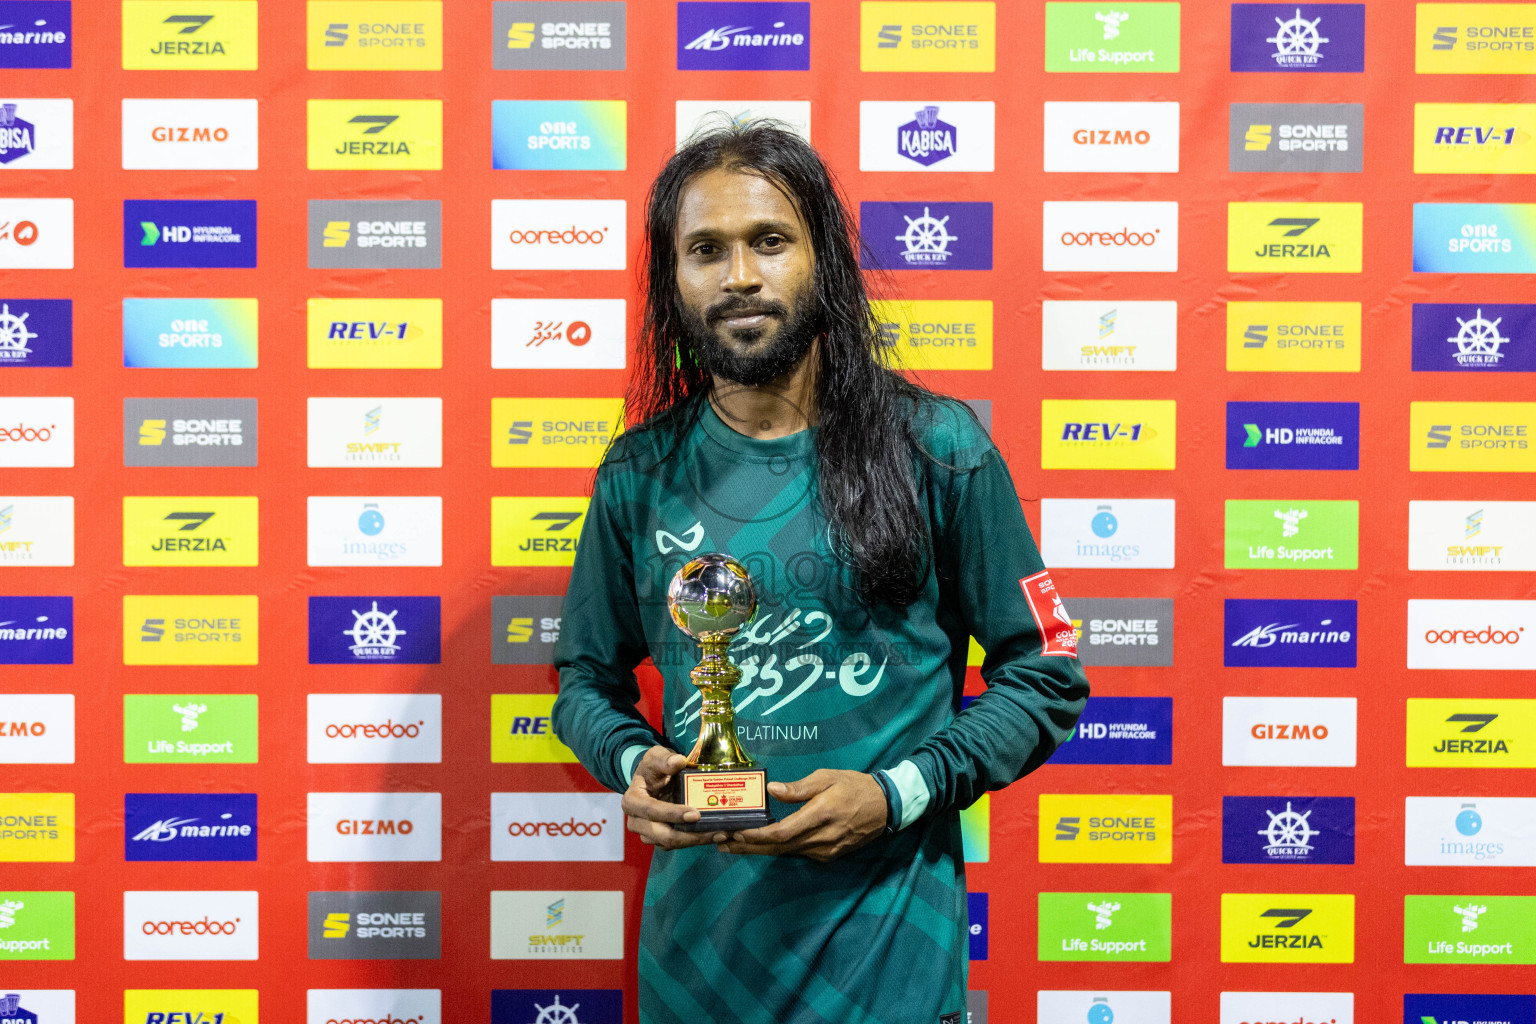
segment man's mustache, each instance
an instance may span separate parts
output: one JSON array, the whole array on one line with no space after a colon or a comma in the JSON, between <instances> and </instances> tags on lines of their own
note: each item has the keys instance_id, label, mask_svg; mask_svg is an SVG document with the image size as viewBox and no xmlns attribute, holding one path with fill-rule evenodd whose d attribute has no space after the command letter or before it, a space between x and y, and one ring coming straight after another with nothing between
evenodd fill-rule
<instances>
[{"instance_id":1,"label":"man's mustache","mask_svg":"<svg viewBox=\"0 0 1536 1024\"><path fill-rule=\"evenodd\" d=\"M781 318L787 317L788 309L784 304L774 301L747 302L727 300L709 307L705 315L706 322L714 325L727 318L757 315L777 316Z\"/></svg>"}]
</instances>

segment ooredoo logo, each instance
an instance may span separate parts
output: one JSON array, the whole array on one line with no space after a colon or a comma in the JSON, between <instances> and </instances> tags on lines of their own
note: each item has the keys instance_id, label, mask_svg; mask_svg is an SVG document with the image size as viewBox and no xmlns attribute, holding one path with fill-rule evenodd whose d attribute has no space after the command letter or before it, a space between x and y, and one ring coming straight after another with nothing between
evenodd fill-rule
<instances>
[{"instance_id":1,"label":"ooredoo logo","mask_svg":"<svg viewBox=\"0 0 1536 1024\"><path fill-rule=\"evenodd\" d=\"M308 698L308 763L437 763L441 761L442 697L437 694L310 694Z\"/></svg>"},{"instance_id":2,"label":"ooredoo logo","mask_svg":"<svg viewBox=\"0 0 1536 1024\"><path fill-rule=\"evenodd\" d=\"M308 860L312 862L374 862L441 861L441 815L442 799L440 793L309 793L308 798Z\"/></svg>"},{"instance_id":3,"label":"ooredoo logo","mask_svg":"<svg viewBox=\"0 0 1536 1024\"><path fill-rule=\"evenodd\" d=\"M124 960L255 960L258 956L258 893L254 891L125 891L124 896Z\"/></svg>"},{"instance_id":4,"label":"ooredoo logo","mask_svg":"<svg viewBox=\"0 0 1536 1024\"><path fill-rule=\"evenodd\" d=\"M491 798L491 860L496 861L618 861L623 859L624 820L618 793L492 793Z\"/></svg>"},{"instance_id":5,"label":"ooredoo logo","mask_svg":"<svg viewBox=\"0 0 1536 1024\"><path fill-rule=\"evenodd\" d=\"M1044 202L1043 207L1043 269L1050 271L1145 271L1170 272L1178 270L1178 204L1174 202Z\"/></svg>"},{"instance_id":6,"label":"ooredoo logo","mask_svg":"<svg viewBox=\"0 0 1536 1024\"><path fill-rule=\"evenodd\" d=\"M1528 635L1536 637L1536 601L1504 600L1454 600L1421 599L1408 601L1408 641L1407 664L1410 669L1494 669L1515 670L1536 668L1536 644L1528 641Z\"/></svg>"},{"instance_id":7,"label":"ooredoo logo","mask_svg":"<svg viewBox=\"0 0 1536 1024\"><path fill-rule=\"evenodd\" d=\"M626 265L626 203L622 200L492 200L492 268L498 270L551 269L622 270Z\"/></svg>"},{"instance_id":8,"label":"ooredoo logo","mask_svg":"<svg viewBox=\"0 0 1536 1024\"><path fill-rule=\"evenodd\" d=\"M307 1024L442 1024L441 1007L441 991L437 989L311 989L307 991Z\"/></svg>"}]
</instances>

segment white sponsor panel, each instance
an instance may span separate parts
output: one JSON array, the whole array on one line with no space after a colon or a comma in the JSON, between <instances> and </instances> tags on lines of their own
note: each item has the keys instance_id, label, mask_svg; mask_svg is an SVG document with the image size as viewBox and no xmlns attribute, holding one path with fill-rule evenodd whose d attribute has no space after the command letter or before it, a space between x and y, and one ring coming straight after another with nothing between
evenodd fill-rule
<instances>
[{"instance_id":1,"label":"white sponsor panel","mask_svg":"<svg viewBox=\"0 0 1536 1024\"><path fill-rule=\"evenodd\" d=\"M619 793L559 792L555 793L491 793L491 861L622 861L624 854L624 820Z\"/></svg>"},{"instance_id":2,"label":"white sponsor panel","mask_svg":"<svg viewBox=\"0 0 1536 1024\"><path fill-rule=\"evenodd\" d=\"M75 762L75 696L71 694L10 694L0 694L0 764L71 764Z\"/></svg>"},{"instance_id":3,"label":"white sponsor panel","mask_svg":"<svg viewBox=\"0 0 1536 1024\"><path fill-rule=\"evenodd\" d=\"M994 171L995 135L995 104L990 101L864 101L860 101L860 170L932 172L961 171L986 172Z\"/></svg>"},{"instance_id":4,"label":"white sponsor panel","mask_svg":"<svg viewBox=\"0 0 1536 1024\"><path fill-rule=\"evenodd\" d=\"M257 891L129 891L123 893L124 960L258 960L259 934Z\"/></svg>"},{"instance_id":5,"label":"white sponsor panel","mask_svg":"<svg viewBox=\"0 0 1536 1024\"><path fill-rule=\"evenodd\" d=\"M1223 766L1353 767L1356 763L1357 705L1356 698L1272 697L1230 697L1223 697Z\"/></svg>"},{"instance_id":6,"label":"white sponsor panel","mask_svg":"<svg viewBox=\"0 0 1536 1024\"><path fill-rule=\"evenodd\" d=\"M1044 107L1044 171L1049 172L1177 172L1179 168L1179 104L1175 102L1045 102Z\"/></svg>"},{"instance_id":7,"label":"white sponsor panel","mask_svg":"<svg viewBox=\"0 0 1536 1024\"><path fill-rule=\"evenodd\" d=\"M441 763L442 736L442 698L440 694L412 693L388 693L380 694L308 694L308 764L328 764Z\"/></svg>"},{"instance_id":8,"label":"white sponsor panel","mask_svg":"<svg viewBox=\"0 0 1536 1024\"><path fill-rule=\"evenodd\" d=\"M17 467L67 468L74 466L74 399L70 397L0 397L0 467Z\"/></svg>"},{"instance_id":9,"label":"white sponsor panel","mask_svg":"<svg viewBox=\"0 0 1536 1024\"><path fill-rule=\"evenodd\" d=\"M675 123L675 142L679 146L701 128L717 126L730 121L742 122L755 119L770 119L782 122L808 141L810 137L811 105L809 101L785 100L677 100L676 104Z\"/></svg>"},{"instance_id":10,"label":"white sponsor panel","mask_svg":"<svg viewBox=\"0 0 1536 1024\"><path fill-rule=\"evenodd\" d=\"M307 1024L443 1024L440 989L308 989L307 994Z\"/></svg>"},{"instance_id":11,"label":"white sponsor panel","mask_svg":"<svg viewBox=\"0 0 1536 1024\"><path fill-rule=\"evenodd\" d=\"M308 465L312 468L402 468L437 468L442 466L442 398L432 397L393 397L353 398L310 397L307 401L308 419Z\"/></svg>"},{"instance_id":12,"label":"white sponsor panel","mask_svg":"<svg viewBox=\"0 0 1536 1024\"><path fill-rule=\"evenodd\" d=\"M498 959L623 959L623 893L619 891L565 890L536 891L491 891L491 927L490 958Z\"/></svg>"},{"instance_id":13,"label":"white sponsor panel","mask_svg":"<svg viewBox=\"0 0 1536 1024\"><path fill-rule=\"evenodd\" d=\"M1084 1021L1125 1021L1137 1024L1171 1024L1171 993L1167 991L1096 991L1041 990L1037 994L1037 1020L1042 1024L1077 1024Z\"/></svg>"},{"instance_id":14,"label":"white sponsor panel","mask_svg":"<svg viewBox=\"0 0 1536 1024\"><path fill-rule=\"evenodd\" d=\"M7 198L0 200L0 269L72 269L74 265L74 217L73 198Z\"/></svg>"},{"instance_id":15,"label":"white sponsor panel","mask_svg":"<svg viewBox=\"0 0 1536 1024\"><path fill-rule=\"evenodd\" d=\"M355 497L309 496L307 500L308 524L308 566L440 566L442 561L442 498L435 496L363 496Z\"/></svg>"},{"instance_id":16,"label":"white sponsor panel","mask_svg":"<svg viewBox=\"0 0 1536 1024\"><path fill-rule=\"evenodd\" d=\"M69 566L74 565L74 498L70 496L0 496L0 567Z\"/></svg>"},{"instance_id":17,"label":"white sponsor panel","mask_svg":"<svg viewBox=\"0 0 1536 1024\"><path fill-rule=\"evenodd\" d=\"M499 270L623 270L626 266L626 202L622 200L505 200L492 200L492 268Z\"/></svg>"},{"instance_id":18,"label":"white sponsor panel","mask_svg":"<svg viewBox=\"0 0 1536 1024\"><path fill-rule=\"evenodd\" d=\"M73 100L65 98L9 98L0 96L0 170L73 169Z\"/></svg>"},{"instance_id":19,"label":"white sponsor panel","mask_svg":"<svg viewBox=\"0 0 1536 1024\"><path fill-rule=\"evenodd\" d=\"M386 793L350 792L312 792L307 795L307 859L311 862L435 862L441 860L442 793L430 792Z\"/></svg>"},{"instance_id":20,"label":"white sponsor panel","mask_svg":"<svg viewBox=\"0 0 1536 1024\"><path fill-rule=\"evenodd\" d=\"M122 165L124 169L227 170L258 170L258 101L254 99L127 99L122 99Z\"/></svg>"},{"instance_id":21,"label":"white sponsor panel","mask_svg":"<svg viewBox=\"0 0 1536 1024\"><path fill-rule=\"evenodd\" d=\"M18 1013L12 1016L0 1016L7 1024L20 1015L18 1011L26 1011L33 1015L29 1020L35 1020L41 1024L76 1024L75 1001L75 990L56 990L8 987L0 990L0 996L15 996Z\"/></svg>"},{"instance_id":22,"label":"white sponsor panel","mask_svg":"<svg viewBox=\"0 0 1536 1024\"><path fill-rule=\"evenodd\" d=\"M1175 301L1068 301L1046 300L1042 304L1042 370L1053 371L1176 371L1178 311Z\"/></svg>"},{"instance_id":23,"label":"white sponsor panel","mask_svg":"<svg viewBox=\"0 0 1536 1024\"><path fill-rule=\"evenodd\" d=\"M1220 997L1220 1024L1267 1024L1272 1021L1298 1024L1354 1024L1354 994L1346 992L1221 992Z\"/></svg>"},{"instance_id":24,"label":"white sponsor panel","mask_svg":"<svg viewBox=\"0 0 1536 1024\"><path fill-rule=\"evenodd\" d=\"M1487 867L1536 867L1536 798L1514 797L1418 797L1405 797L1405 830L1404 865Z\"/></svg>"},{"instance_id":25,"label":"white sponsor panel","mask_svg":"<svg viewBox=\"0 0 1536 1024\"><path fill-rule=\"evenodd\" d=\"M1178 269L1178 202L1043 202L1043 269L1047 271L1071 271L1172 272Z\"/></svg>"},{"instance_id":26,"label":"white sponsor panel","mask_svg":"<svg viewBox=\"0 0 1536 1024\"><path fill-rule=\"evenodd\" d=\"M500 369L623 369L626 364L626 301L622 299L504 299L491 300L492 367Z\"/></svg>"},{"instance_id":27,"label":"white sponsor panel","mask_svg":"<svg viewBox=\"0 0 1536 1024\"><path fill-rule=\"evenodd\" d=\"M1536 501L1409 501L1409 569L1416 571L1536 571Z\"/></svg>"},{"instance_id":28,"label":"white sponsor panel","mask_svg":"<svg viewBox=\"0 0 1536 1024\"><path fill-rule=\"evenodd\" d=\"M1072 567L1131 568L1153 569L1175 567L1175 501L1171 499L1105 499L1042 499L1041 504L1041 554L1045 563L1054 568Z\"/></svg>"},{"instance_id":29,"label":"white sponsor panel","mask_svg":"<svg viewBox=\"0 0 1536 1024\"><path fill-rule=\"evenodd\" d=\"M1536 669L1536 600L1466 600L1410 599L1408 603L1408 638L1407 665L1409 669L1521 670Z\"/></svg>"}]
</instances>

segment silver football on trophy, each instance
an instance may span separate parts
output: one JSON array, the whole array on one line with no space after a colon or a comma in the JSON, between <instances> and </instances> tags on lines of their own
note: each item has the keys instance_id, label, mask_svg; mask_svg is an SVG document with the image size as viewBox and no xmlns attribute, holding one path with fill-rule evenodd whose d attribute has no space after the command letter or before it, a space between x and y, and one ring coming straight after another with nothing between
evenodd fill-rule
<instances>
[{"instance_id":1,"label":"silver football on trophy","mask_svg":"<svg viewBox=\"0 0 1536 1024\"><path fill-rule=\"evenodd\" d=\"M696 557L684 565L673 578L668 589L668 606L672 619L681 630L700 641L729 639L754 618L757 606L755 590L746 567L729 555L710 553Z\"/></svg>"}]
</instances>

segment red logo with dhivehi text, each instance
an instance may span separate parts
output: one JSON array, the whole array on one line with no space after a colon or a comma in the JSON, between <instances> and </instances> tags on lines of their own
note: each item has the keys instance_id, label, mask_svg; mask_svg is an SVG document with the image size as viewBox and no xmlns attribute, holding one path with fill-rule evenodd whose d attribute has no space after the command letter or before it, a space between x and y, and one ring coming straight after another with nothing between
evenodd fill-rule
<instances>
[{"instance_id":1,"label":"red logo with dhivehi text","mask_svg":"<svg viewBox=\"0 0 1536 1024\"><path fill-rule=\"evenodd\" d=\"M1070 615L1066 610L1047 569L1019 580L1023 592L1043 639L1041 655L1077 658L1078 636Z\"/></svg>"}]
</instances>

